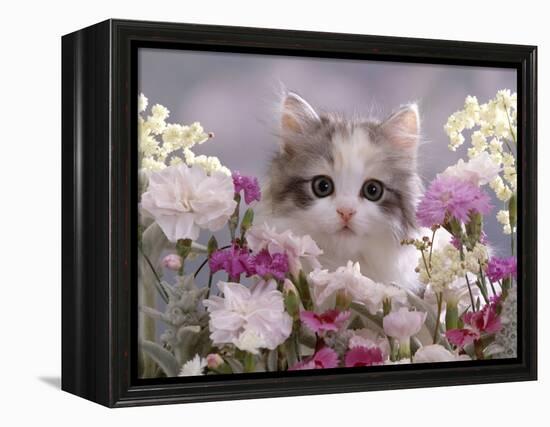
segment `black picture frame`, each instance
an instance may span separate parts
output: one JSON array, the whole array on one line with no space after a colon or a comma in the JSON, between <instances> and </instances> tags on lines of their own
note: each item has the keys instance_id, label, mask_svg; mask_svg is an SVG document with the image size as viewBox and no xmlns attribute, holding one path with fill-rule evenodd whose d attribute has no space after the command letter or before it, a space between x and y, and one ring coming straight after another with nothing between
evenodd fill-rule
<instances>
[{"instance_id":1,"label":"black picture frame","mask_svg":"<svg viewBox=\"0 0 550 427\"><path fill-rule=\"evenodd\" d=\"M113 407L378 390L536 380L537 372L537 48L528 46L248 28L118 20L108 20L62 37L62 389L106 406ZM377 367L269 374L244 374L228 376L210 376L193 379L138 380L135 368L137 349L136 321L137 293L135 241L137 159L136 155L137 49L144 46L180 49L358 59L513 68L517 70L518 112L518 290L518 358L502 360Z\"/></svg>"}]
</instances>

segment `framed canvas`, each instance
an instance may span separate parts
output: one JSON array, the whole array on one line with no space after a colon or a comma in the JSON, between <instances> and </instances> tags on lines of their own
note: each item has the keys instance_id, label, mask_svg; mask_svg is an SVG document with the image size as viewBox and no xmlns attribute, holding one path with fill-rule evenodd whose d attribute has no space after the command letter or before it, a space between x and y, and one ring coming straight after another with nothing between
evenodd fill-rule
<instances>
[{"instance_id":1,"label":"framed canvas","mask_svg":"<svg viewBox=\"0 0 550 427\"><path fill-rule=\"evenodd\" d=\"M531 380L537 379L537 160L536 47L527 46L185 24L108 20L62 38L62 274L62 389L110 407Z\"/></svg>"}]
</instances>

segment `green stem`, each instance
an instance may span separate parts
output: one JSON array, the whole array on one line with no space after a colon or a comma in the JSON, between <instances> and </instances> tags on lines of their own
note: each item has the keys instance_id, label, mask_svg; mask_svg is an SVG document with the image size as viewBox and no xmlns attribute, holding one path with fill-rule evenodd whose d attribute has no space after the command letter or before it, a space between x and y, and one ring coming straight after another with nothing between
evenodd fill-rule
<instances>
[{"instance_id":1,"label":"green stem","mask_svg":"<svg viewBox=\"0 0 550 427\"><path fill-rule=\"evenodd\" d=\"M473 294L471 288L471 287L467 274L465 274L465 278L467 283L469 294L471 301L472 309L475 313L477 311L476 308L474 301Z\"/></svg>"},{"instance_id":2,"label":"green stem","mask_svg":"<svg viewBox=\"0 0 550 427\"><path fill-rule=\"evenodd\" d=\"M211 273L209 274L208 285L208 291L207 291L205 299L208 299L210 295L211 289L213 278L213 274Z\"/></svg>"},{"instance_id":3,"label":"green stem","mask_svg":"<svg viewBox=\"0 0 550 427\"><path fill-rule=\"evenodd\" d=\"M481 266L479 268L479 277L477 281L475 282L477 283L479 288L486 303L488 303L488 294L485 282L485 280L483 272Z\"/></svg>"},{"instance_id":4,"label":"green stem","mask_svg":"<svg viewBox=\"0 0 550 427\"><path fill-rule=\"evenodd\" d=\"M439 331L440 324L440 320L442 308L442 301L443 295L442 297L442 292L439 292L436 296L438 307L437 316L434 329L433 338L433 344L436 344L437 338Z\"/></svg>"},{"instance_id":5,"label":"green stem","mask_svg":"<svg viewBox=\"0 0 550 427\"><path fill-rule=\"evenodd\" d=\"M423 262L425 266L427 274L429 279L431 279L430 269L429 269L428 265L424 252L424 250L421 250L421 251Z\"/></svg>"},{"instance_id":6,"label":"green stem","mask_svg":"<svg viewBox=\"0 0 550 427\"><path fill-rule=\"evenodd\" d=\"M437 229L438 228L434 228L432 235L431 243L430 248L428 263L431 269L431 267L432 256L434 243L435 236Z\"/></svg>"}]
</instances>

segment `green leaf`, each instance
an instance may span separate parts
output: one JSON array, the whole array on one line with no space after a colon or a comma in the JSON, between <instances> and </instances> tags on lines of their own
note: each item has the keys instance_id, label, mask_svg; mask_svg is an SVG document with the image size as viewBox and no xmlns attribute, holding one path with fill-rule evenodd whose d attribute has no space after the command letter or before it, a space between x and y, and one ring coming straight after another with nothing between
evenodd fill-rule
<instances>
[{"instance_id":1,"label":"green leaf","mask_svg":"<svg viewBox=\"0 0 550 427\"><path fill-rule=\"evenodd\" d=\"M245 212L245 213L242 220L241 221L240 229L241 233L241 239L244 239L245 234L250 227L252 226L254 218L254 212L252 208L248 208Z\"/></svg>"},{"instance_id":2,"label":"green leaf","mask_svg":"<svg viewBox=\"0 0 550 427\"><path fill-rule=\"evenodd\" d=\"M180 366L174 355L167 350L162 347L158 344L154 342L148 341L141 341L141 346L142 351L152 358L164 372L168 377L175 377L179 374Z\"/></svg>"},{"instance_id":3,"label":"green leaf","mask_svg":"<svg viewBox=\"0 0 550 427\"><path fill-rule=\"evenodd\" d=\"M371 314L365 305L355 302L351 302L350 308L363 317L361 318L365 324L365 326L379 333L383 331L383 320L381 316Z\"/></svg>"},{"instance_id":4,"label":"green leaf","mask_svg":"<svg viewBox=\"0 0 550 427\"><path fill-rule=\"evenodd\" d=\"M224 357L225 362L230 366L233 373L242 373L244 372L244 368L241 362L231 357Z\"/></svg>"},{"instance_id":5,"label":"green leaf","mask_svg":"<svg viewBox=\"0 0 550 427\"><path fill-rule=\"evenodd\" d=\"M244 362L244 372L254 372L255 370L256 361L255 360L255 356L251 353L247 352L245 353Z\"/></svg>"},{"instance_id":6,"label":"green leaf","mask_svg":"<svg viewBox=\"0 0 550 427\"><path fill-rule=\"evenodd\" d=\"M480 240L483 227L483 218L481 214L476 212L470 215L470 220L465 226L466 232L468 239L468 249L472 249Z\"/></svg>"},{"instance_id":7,"label":"green leaf","mask_svg":"<svg viewBox=\"0 0 550 427\"><path fill-rule=\"evenodd\" d=\"M212 253L216 251L218 248L218 243L214 235L212 235L208 242L207 249L208 257L210 257Z\"/></svg>"},{"instance_id":8,"label":"green leaf","mask_svg":"<svg viewBox=\"0 0 550 427\"><path fill-rule=\"evenodd\" d=\"M295 286L298 291L301 300L303 305L306 310L313 310L313 305L311 297L309 285L307 281L307 278L303 270L300 270L298 277L299 278L291 277L291 280Z\"/></svg>"}]
</instances>

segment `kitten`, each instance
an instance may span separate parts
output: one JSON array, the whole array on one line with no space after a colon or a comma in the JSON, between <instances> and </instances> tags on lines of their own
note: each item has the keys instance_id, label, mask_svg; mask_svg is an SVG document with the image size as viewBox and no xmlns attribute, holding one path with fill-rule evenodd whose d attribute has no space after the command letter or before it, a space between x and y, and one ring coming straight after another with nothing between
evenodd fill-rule
<instances>
[{"instance_id":1,"label":"kitten","mask_svg":"<svg viewBox=\"0 0 550 427\"><path fill-rule=\"evenodd\" d=\"M415 270L418 258L418 252L410 246L402 246L400 240L420 235L415 222L415 207L423 189L416 168L420 126L417 106L413 104L402 107L383 121L364 119L349 120L336 114L319 114L305 100L295 93L286 93L283 98L280 125L280 150L272 159L259 210L259 221L264 221L282 231L289 229L299 235L309 234L325 252L319 259L324 268L333 269L346 264L348 260L360 263L362 273L373 280L387 284L393 283L412 290L418 288Z\"/></svg>"}]
</instances>

